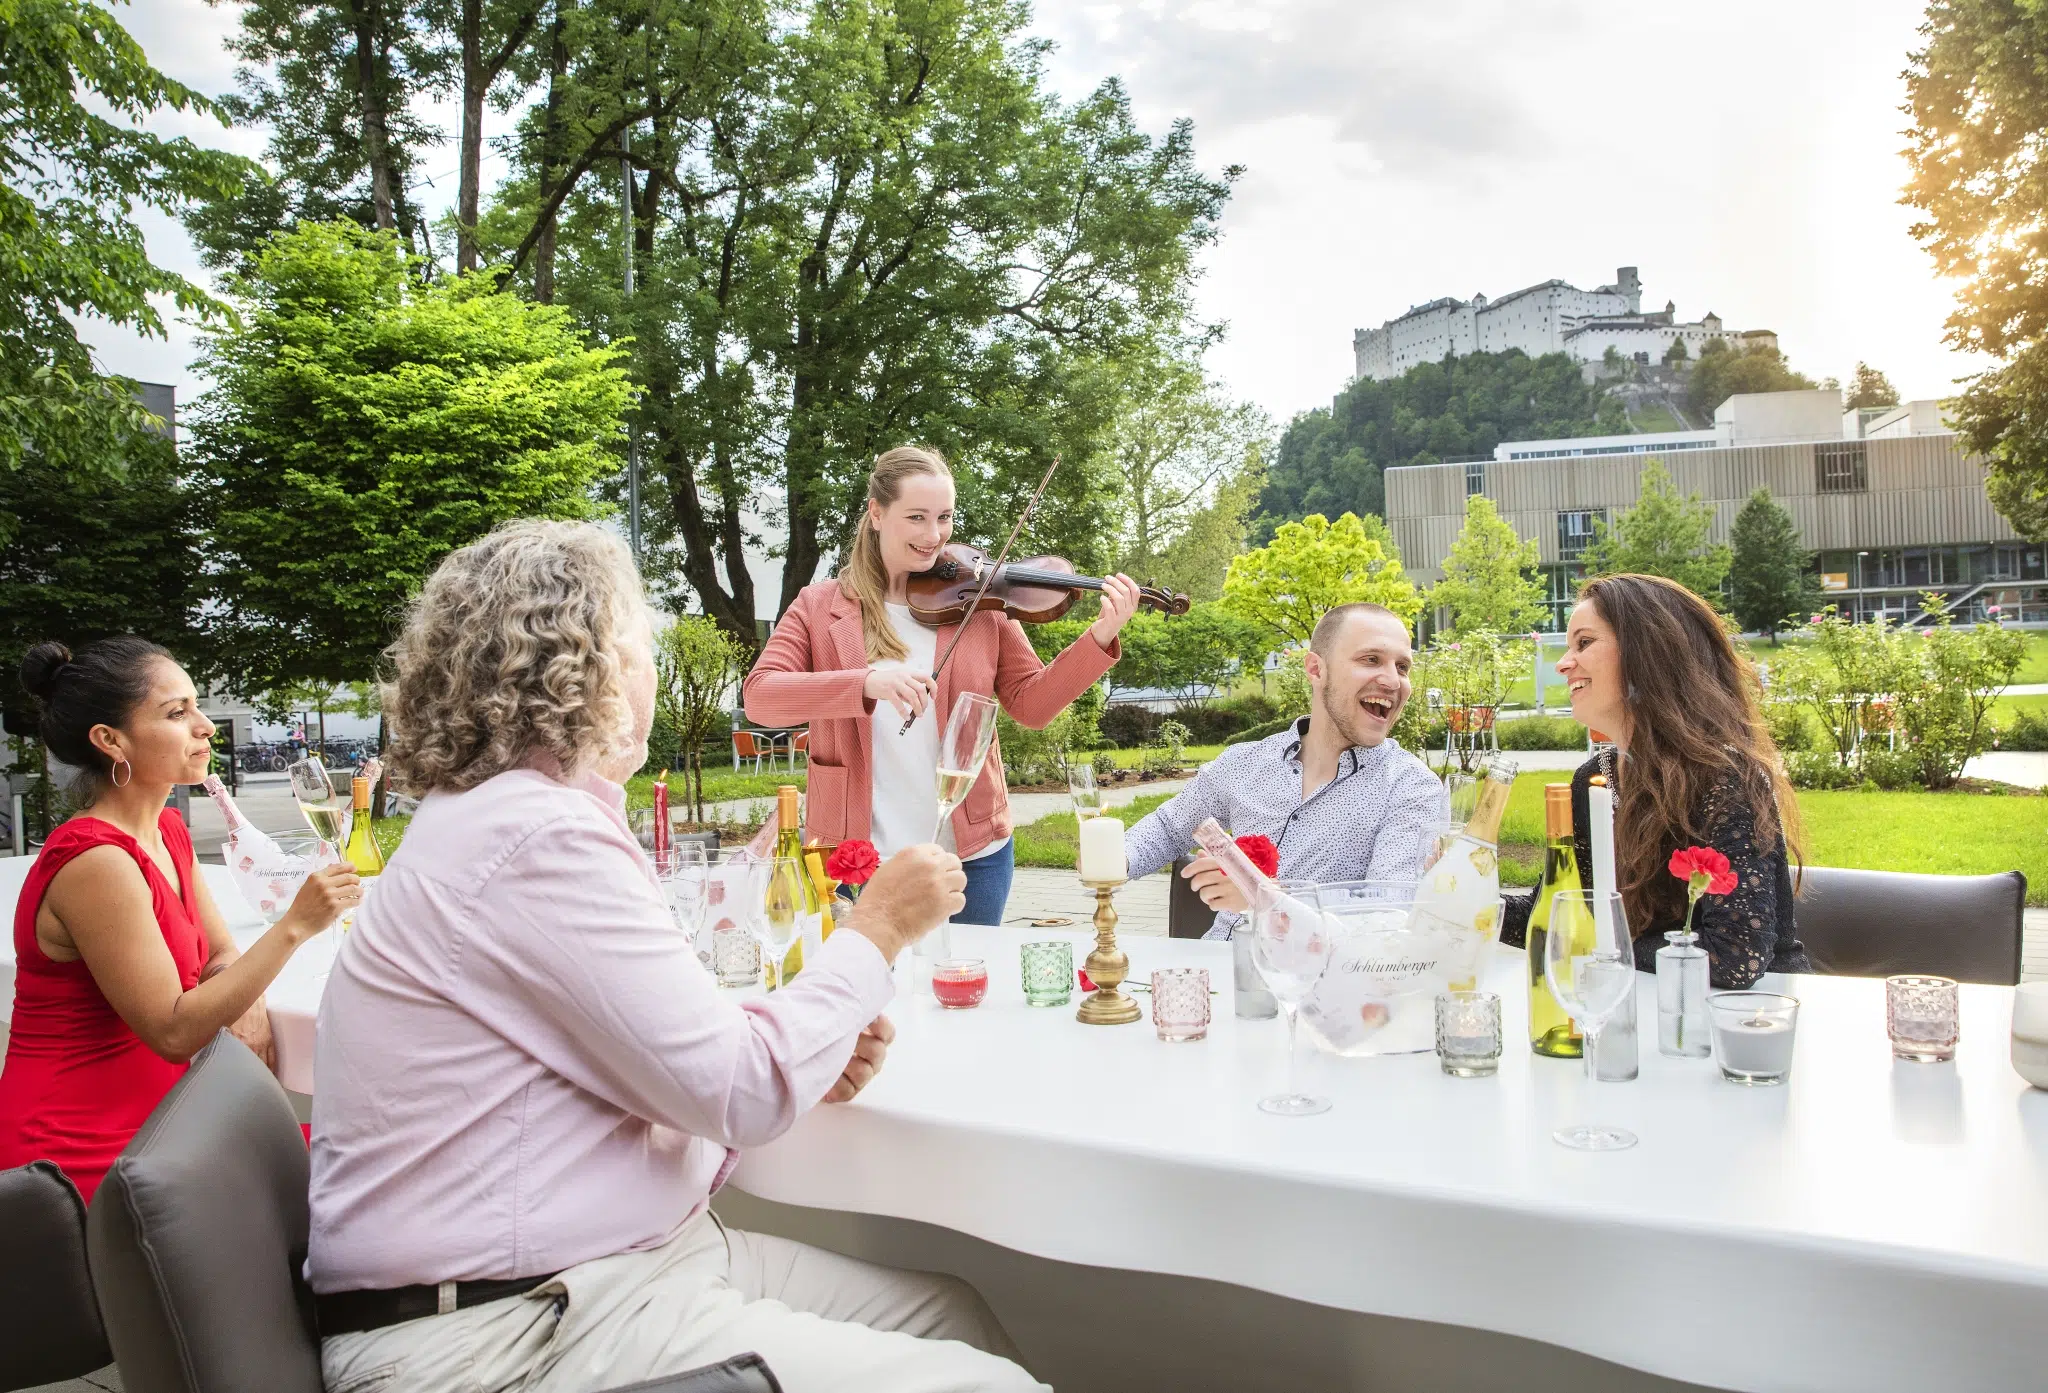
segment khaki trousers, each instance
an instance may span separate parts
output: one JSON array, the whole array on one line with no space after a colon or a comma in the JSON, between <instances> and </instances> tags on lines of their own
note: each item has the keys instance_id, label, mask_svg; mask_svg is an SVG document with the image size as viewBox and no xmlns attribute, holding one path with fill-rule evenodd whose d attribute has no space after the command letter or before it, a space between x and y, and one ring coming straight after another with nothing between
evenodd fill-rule
<instances>
[{"instance_id":1,"label":"khaki trousers","mask_svg":"<svg viewBox=\"0 0 2048 1393\"><path fill-rule=\"evenodd\" d=\"M1008 1336L976 1291L955 1277L890 1269L773 1236L725 1229L706 1212L689 1221L674 1239L655 1249L598 1259L569 1269L525 1295L321 1342L326 1393L597 1393L756 1351L788 1393L959 1393L1046 1389L1020 1367Z\"/></svg>"}]
</instances>

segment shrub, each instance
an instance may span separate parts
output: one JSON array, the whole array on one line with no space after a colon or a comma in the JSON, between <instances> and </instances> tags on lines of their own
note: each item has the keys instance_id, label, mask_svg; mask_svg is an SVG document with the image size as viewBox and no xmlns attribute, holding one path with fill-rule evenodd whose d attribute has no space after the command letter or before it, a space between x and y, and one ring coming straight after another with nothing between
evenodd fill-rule
<instances>
[{"instance_id":1,"label":"shrub","mask_svg":"<svg viewBox=\"0 0 2048 1393\"><path fill-rule=\"evenodd\" d=\"M2022 708L2011 725L2000 730L1995 744L2000 750L2035 752L2048 752L2048 718Z\"/></svg>"},{"instance_id":2,"label":"shrub","mask_svg":"<svg viewBox=\"0 0 2048 1393\"><path fill-rule=\"evenodd\" d=\"M1839 790L1856 788L1861 782L1861 777L1855 769L1840 762L1831 751L1802 751L1787 754L1786 773L1795 788L1805 790Z\"/></svg>"},{"instance_id":3,"label":"shrub","mask_svg":"<svg viewBox=\"0 0 2048 1393\"><path fill-rule=\"evenodd\" d=\"M1279 704L1260 694L1252 694L1183 708L1174 716L1190 730L1190 744L1224 743L1246 728L1272 721L1281 715Z\"/></svg>"},{"instance_id":4,"label":"shrub","mask_svg":"<svg viewBox=\"0 0 2048 1393\"><path fill-rule=\"evenodd\" d=\"M1909 791L1926 785L1926 763L1923 753L1903 747L1895 752L1880 745L1865 745L1858 766L1864 783L1883 791Z\"/></svg>"},{"instance_id":5,"label":"shrub","mask_svg":"<svg viewBox=\"0 0 2048 1393\"><path fill-rule=\"evenodd\" d=\"M1085 754L1099 745L1100 735L1097 724L1101 717L1104 694L1099 686L1090 688L1043 730L1033 731L1012 720L1005 712L998 715L998 738L1005 765L1007 783L1025 785L1063 782L1069 758Z\"/></svg>"},{"instance_id":6,"label":"shrub","mask_svg":"<svg viewBox=\"0 0 2048 1393\"><path fill-rule=\"evenodd\" d=\"M1243 730L1229 740L1228 744L1252 743L1266 738L1292 725L1299 716L1283 716L1266 723Z\"/></svg>"},{"instance_id":7,"label":"shrub","mask_svg":"<svg viewBox=\"0 0 2048 1393\"><path fill-rule=\"evenodd\" d=\"M1779 700L1766 702L1763 709L1770 735L1777 748L1786 755L1807 752L1826 752L1833 756L1833 746L1828 734L1810 709L1794 701Z\"/></svg>"},{"instance_id":8,"label":"shrub","mask_svg":"<svg viewBox=\"0 0 2048 1393\"><path fill-rule=\"evenodd\" d=\"M1099 725L1101 737L1112 747L1123 749L1146 748L1156 743L1158 729L1163 717L1158 713L1136 704L1120 704L1109 707L1100 714Z\"/></svg>"},{"instance_id":9,"label":"shrub","mask_svg":"<svg viewBox=\"0 0 2048 1393\"><path fill-rule=\"evenodd\" d=\"M1587 737L1586 728L1568 716L1545 716L1539 715L1499 721L1496 726L1496 737L1501 750L1572 750L1585 748Z\"/></svg>"}]
</instances>

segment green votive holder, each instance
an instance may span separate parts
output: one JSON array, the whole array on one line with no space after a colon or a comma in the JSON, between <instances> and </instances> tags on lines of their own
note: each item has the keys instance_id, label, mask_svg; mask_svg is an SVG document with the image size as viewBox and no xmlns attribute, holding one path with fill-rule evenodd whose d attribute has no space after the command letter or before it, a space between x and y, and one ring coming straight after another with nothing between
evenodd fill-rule
<instances>
[{"instance_id":1,"label":"green votive holder","mask_svg":"<svg viewBox=\"0 0 2048 1393\"><path fill-rule=\"evenodd\" d=\"M1075 981L1072 944L1065 940L1024 943L1021 947L1022 980L1026 1001L1030 1006L1049 1007L1065 1006L1070 1001Z\"/></svg>"}]
</instances>

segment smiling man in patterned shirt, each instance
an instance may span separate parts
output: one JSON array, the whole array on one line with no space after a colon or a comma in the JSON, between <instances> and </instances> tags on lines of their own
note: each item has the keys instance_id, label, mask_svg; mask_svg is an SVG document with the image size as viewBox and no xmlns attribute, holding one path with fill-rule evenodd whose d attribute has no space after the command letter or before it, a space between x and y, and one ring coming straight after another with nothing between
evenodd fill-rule
<instances>
[{"instance_id":1,"label":"smiling man in patterned shirt","mask_svg":"<svg viewBox=\"0 0 2048 1393\"><path fill-rule=\"evenodd\" d=\"M1311 689L1310 715L1260 742L1229 747L1172 800L1131 827L1126 843L1131 877L1149 874L1192 850L1192 829L1211 816L1234 835L1266 834L1278 847L1280 879L1325 880L1419 880L1433 832L1450 818L1445 787L1423 762L1388 736L1410 696L1413 649L1401 617L1381 606L1354 602L1329 611L1316 626L1302 664ZM1202 856L1182 871L1218 916L1205 937L1226 938L1246 904L1212 859Z\"/></svg>"}]
</instances>

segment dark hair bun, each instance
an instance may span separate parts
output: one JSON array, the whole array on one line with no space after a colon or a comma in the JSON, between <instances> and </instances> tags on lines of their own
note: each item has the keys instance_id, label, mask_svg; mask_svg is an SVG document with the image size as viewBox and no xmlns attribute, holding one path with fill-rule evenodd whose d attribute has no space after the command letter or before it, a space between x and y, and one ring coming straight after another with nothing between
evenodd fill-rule
<instances>
[{"instance_id":1,"label":"dark hair bun","mask_svg":"<svg viewBox=\"0 0 2048 1393\"><path fill-rule=\"evenodd\" d=\"M40 702L47 702L61 671L72 662L73 656L68 647L58 642L44 642L31 647L21 663L20 676L23 687Z\"/></svg>"}]
</instances>

